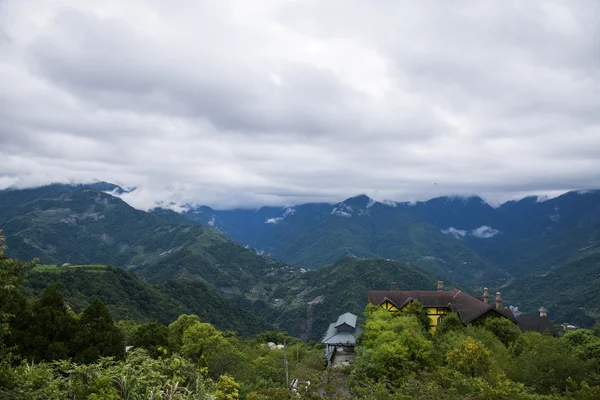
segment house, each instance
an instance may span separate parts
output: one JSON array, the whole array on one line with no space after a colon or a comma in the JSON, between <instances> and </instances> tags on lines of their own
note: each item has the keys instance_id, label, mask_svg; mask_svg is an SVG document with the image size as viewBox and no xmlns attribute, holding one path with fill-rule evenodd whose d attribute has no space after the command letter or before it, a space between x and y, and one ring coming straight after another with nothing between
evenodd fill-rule
<instances>
[{"instance_id":1,"label":"house","mask_svg":"<svg viewBox=\"0 0 600 400\"><path fill-rule=\"evenodd\" d=\"M330 324L328 329L321 343L326 344L325 358L327 358L328 364L334 366L343 365L354 358L354 348L356 345L358 336L364 331L357 324L357 316L349 312L339 316L336 322Z\"/></svg>"},{"instance_id":2,"label":"house","mask_svg":"<svg viewBox=\"0 0 600 400\"><path fill-rule=\"evenodd\" d=\"M404 291L396 290L396 283L392 282L392 290L384 291L368 291L368 302L382 307L390 311L400 311L408 309L413 301L419 301L427 312L430 322L429 332L434 335L436 327L442 322L445 315L450 312L456 313L465 326L485 316L492 315L506 318L516 324L517 320L510 310L503 308L501 293L497 291L495 301L490 305L488 289L484 288L484 296L472 296L455 288L449 291L444 290L443 282L438 280L438 291Z\"/></svg>"},{"instance_id":3,"label":"house","mask_svg":"<svg viewBox=\"0 0 600 400\"><path fill-rule=\"evenodd\" d=\"M539 310L540 316L535 316L522 314L517 317L519 327L523 332L530 331L538 332L543 334L547 333L553 336L558 336L557 332L554 326L551 321L547 317L547 311L543 306Z\"/></svg>"}]
</instances>

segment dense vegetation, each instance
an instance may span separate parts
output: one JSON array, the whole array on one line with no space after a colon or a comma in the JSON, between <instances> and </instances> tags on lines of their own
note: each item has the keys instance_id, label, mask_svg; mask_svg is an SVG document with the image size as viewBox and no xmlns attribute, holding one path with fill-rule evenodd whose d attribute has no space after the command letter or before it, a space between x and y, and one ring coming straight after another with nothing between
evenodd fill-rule
<instances>
[{"instance_id":1,"label":"dense vegetation","mask_svg":"<svg viewBox=\"0 0 600 400\"><path fill-rule=\"evenodd\" d=\"M222 331L195 315L180 315L166 326L155 322L125 321L115 324L108 308L98 299L93 300L79 314L69 310L56 284L48 284L39 298L25 296L21 289L27 273L34 266L6 257L0 242L0 323L0 399L241 399L256 400L301 398L310 399L337 399L350 397L364 400L409 399L597 399L600 394L600 324L593 330L573 330L558 338L531 332L522 334L509 320L493 316L465 328L455 314L447 315L433 338L427 332L427 317L417 302L408 312L391 313L374 306L367 306L365 329L356 352L356 359L347 367L325 370L322 346L306 344L281 332L264 332L246 340L230 331ZM372 260L367 265L355 259L341 260L353 273L364 274L366 268L389 267L385 260ZM288 360L288 378L312 383L300 386L296 396L286 389L285 356ZM67 267L41 266L30 275L43 274L59 277L66 273ZM70 269L99 277L112 271L110 267L89 266ZM272 349L267 342L286 345L286 349ZM419 285L419 278L406 284ZM410 264L396 267L409 270ZM134 346L126 352L125 344Z\"/></svg>"},{"instance_id":2,"label":"dense vegetation","mask_svg":"<svg viewBox=\"0 0 600 400\"><path fill-rule=\"evenodd\" d=\"M543 306L550 311L549 317L557 323L567 322L583 326L590 327L600 318L600 253L595 253L553 269L546 274L539 276L531 276L518 279L506 287L502 288L504 298L515 304L520 304L520 309L526 312L533 312Z\"/></svg>"},{"instance_id":3,"label":"dense vegetation","mask_svg":"<svg viewBox=\"0 0 600 400\"><path fill-rule=\"evenodd\" d=\"M0 192L0 224L7 238L11 256L23 259L39 258L41 262L49 264L63 263L82 264L103 263L131 269L145 279L154 282L164 282L171 279L180 279L201 281L221 290L234 293L246 293L269 273L274 272L276 278L283 280L294 276L298 269L259 255L206 226L173 224L173 217L136 210L120 199L89 187L77 187L62 185L52 185L41 188Z\"/></svg>"},{"instance_id":4,"label":"dense vegetation","mask_svg":"<svg viewBox=\"0 0 600 400\"><path fill-rule=\"evenodd\" d=\"M532 332L522 333L509 321L499 317L487 319L478 324L464 327L455 314L449 314L431 339L417 316L404 313L391 313L377 307L368 307L367 312L368 318L354 365L350 369L351 392L358 398L383 400L394 399L555 399L563 398L582 399L600 399L600 337L589 330L572 331L559 338Z\"/></svg>"},{"instance_id":5,"label":"dense vegetation","mask_svg":"<svg viewBox=\"0 0 600 400\"><path fill-rule=\"evenodd\" d=\"M341 313L350 312L361 315L367 303L367 291L372 290L389 290L392 281L397 281L397 289L432 290L436 281L435 277L414 264L382 259L366 259L346 257L335 263L314 271L310 271L293 280L279 286L272 296L282 299L282 306L274 322L294 335L313 340L321 338L330 323L334 321Z\"/></svg>"},{"instance_id":6,"label":"dense vegetation","mask_svg":"<svg viewBox=\"0 0 600 400\"><path fill-rule=\"evenodd\" d=\"M77 313L81 312L96 298L100 299L110 311L115 320L132 320L148 322L154 320L166 325L182 314L196 314L203 320L211 323L221 329L237 331L241 336L255 334L272 328L268 323L251 311L248 300L238 297L229 299L222 296L209 286L197 281L174 280L159 284L149 284L130 272L114 267L99 265L70 265L66 266L46 265L39 265L32 269L24 288L26 294L34 295L41 292L52 282L56 282L71 310Z\"/></svg>"},{"instance_id":7,"label":"dense vegetation","mask_svg":"<svg viewBox=\"0 0 600 400\"><path fill-rule=\"evenodd\" d=\"M121 200L102 191L120 192L117 186L100 182L92 185L53 185L33 189L0 191L0 226L5 230L11 256L28 259L38 256L43 263L102 263L129 269L145 280L170 288L175 292L186 292L193 299L204 301L202 294L236 298L236 306L305 338L319 336L325 322L337 314L335 292L318 286L337 286L349 293L355 288L377 289L377 275L389 280L401 280L376 267L371 288L355 282L346 289L344 273L335 273L322 280L320 274L300 274L298 268L274 261L225 237L213 227L274 257L311 266L331 265L346 256L381 258L413 262L434 275L433 280L453 281L479 292L483 286L501 289L507 302L529 313L544 305L558 323L568 322L590 327L599 316L594 295L588 293L592 286L595 254L600 254L600 228L598 224L600 192L571 193L543 202L530 198L493 208L479 198L444 197L417 203L400 203L393 206L374 202L366 196L358 196L337 204L304 204L292 208L264 207L258 210L212 210L207 207L194 208L183 214L160 208L145 212L134 209ZM484 225L500 230L494 237L477 238L471 230ZM312 318L306 303L324 292L324 302L311 308L319 310L320 322ZM195 302L185 297L177 300L185 306L177 310L194 313ZM463 230L465 236L457 238L439 231L452 227ZM566 271L575 265L586 279L572 279ZM535 290L518 290L547 275L538 281L548 283ZM355 304L338 304L354 311L362 309L362 301L352 300ZM120 319L125 313L108 304L115 317ZM519 280L506 287L506 272ZM201 291L195 291L189 281L200 282ZM566 295L546 296L550 288ZM81 294L79 303L92 300ZM70 293L65 292L68 300L77 302ZM243 296L251 302L239 301Z\"/></svg>"},{"instance_id":8,"label":"dense vegetation","mask_svg":"<svg viewBox=\"0 0 600 400\"><path fill-rule=\"evenodd\" d=\"M506 275L495 266L479 256L463 243L442 233L434 226L412 215L404 209L373 202L365 196L359 196L334 205L312 204L295 207L293 212L281 210L276 214L270 207L257 210L210 211L216 225L228 235L265 252L276 259L310 268L318 268L336 261L342 257L350 255L365 258L384 258L414 262L443 279L460 279L466 283L487 282L506 279ZM277 223L265 223L269 215L276 215ZM197 214L187 213L193 220Z\"/></svg>"},{"instance_id":9,"label":"dense vegetation","mask_svg":"<svg viewBox=\"0 0 600 400\"><path fill-rule=\"evenodd\" d=\"M0 289L0 398L5 399L208 399L231 400L242 398L258 400L266 399L289 398L289 392L285 389L284 350L270 348L266 343L286 344L288 353L288 376L302 381L313 380L319 387L318 375L324 368L321 348L307 345L283 333L264 332L251 339L240 339L234 332L217 330L212 324L203 321L196 315L181 315L167 326L153 322L145 323L132 321L115 324L110 312L99 299L93 300L79 315L68 309L56 284L48 285L39 299L26 297L20 289L26 273L33 266L6 257L0 239L0 274L3 284ZM126 353L125 343L134 347Z\"/></svg>"}]
</instances>

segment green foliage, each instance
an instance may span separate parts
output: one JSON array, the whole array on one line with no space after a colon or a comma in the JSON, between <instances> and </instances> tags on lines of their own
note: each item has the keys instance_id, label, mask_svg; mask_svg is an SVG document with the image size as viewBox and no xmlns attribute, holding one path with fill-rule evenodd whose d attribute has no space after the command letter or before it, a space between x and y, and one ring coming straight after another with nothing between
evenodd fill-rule
<instances>
[{"instance_id":1,"label":"green foliage","mask_svg":"<svg viewBox=\"0 0 600 400\"><path fill-rule=\"evenodd\" d=\"M150 355L155 358L166 356L168 349L168 335L169 331L167 327L159 325L155 320L138 328L133 335L131 346L139 347L147 350Z\"/></svg>"},{"instance_id":2,"label":"green foliage","mask_svg":"<svg viewBox=\"0 0 600 400\"><path fill-rule=\"evenodd\" d=\"M595 336L600 337L600 321L597 321L593 327L593 332Z\"/></svg>"},{"instance_id":3,"label":"green foliage","mask_svg":"<svg viewBox=\"0 0 600 400\"><path fill-rule=\"evenodd\" d=\"M0 352L4 346L3 336L10 334L9 325L10 319L14 317L13 313L9 312L14 305L14 301L19 298L20 292L20 286L25 279L25 273L33 267L34 263L23 263L18 260L9 258L5 255L6 248L2 234L2 230L0 230Z\"/></svg>"},{"instance_id":4,"label":"green foliage","mask_svg":"<svg viewBox=\"0 0 600 400\"><path fill-rule=\"evenodd\" d=\"M529 332L522 335L512 324L503 323L501 319L491 318L474 325L463 326L457 317L451 314L447 315L431 341L420 331L415 318L398 313L391 313L377 307L367 307L367 320L361 344L357 349L350 388L356 399L529 399L533 400L566 398L577 399L592 399L600 393L599 381L600 363L600 339L588 331L583 330L570 332L561 338ZM413 349L413 357L406 357L407 349Z\"/></svg>"},{"instance_id":5,"label":"green foliage","mask_svg":"<svg viewBox=\"0 0 600 400\"><path fill-rule=\"evenodd\" d=\"M293 231L292 223L304 223L293 216L286 218L286 224L275 226L264 246L257 243L258 248L272 248L274 257L290 263L311 268L318 268L337 261L350 253L361 258L378 258L402 260L416 263L428 271L446 279L462 279L469 282L488 281L504 277L503 273L461 242L440 232L440 230L400 209L376 203L367 213L347 218L327 213L309 226Z\"/></svg>"},{"instance_id":6,"label":"green foliage","mask_svg":"<svg viewBox=\"0 0 600 400\"><path fill-rule=\"evenodd\" d=\"M431 342L425 337L422 326L414 315L403 315L399 313L391 313L383 309L371 309L365 328L361 343L363 348L358 355L362 362L358 362L354 373L357 379L374 380L384 378L392 382L399 383L414 375L415 371L426 369L433 363L433 347Z\"/></svg>"},{"instance_id":7,"label":"green foliage","mask_svg":"<svg viewBox=\"0 0 600 400\"><path fill-rule=\"evenodd\" d=\"M74 312L82 312L95 297L100 299L110 311L115 320L135 320L143 323L155 320L164 325L169 324L181 314L195 314L205 321L213 323L221 329L237 330L242 335L247 337L253 334L272 328L265 320L252 312L243 300L226 299L207 285L200 282L176 281L159 284L149 284L130 272L114 267L101 265L79 266L37 266L29 276L29 281L25 286L25 292L34 295L40 292L52 281L58 283L66 301Z\"/></svg>"},{"instance_id":8,"label":"green foliage","mask_svg":"<svg viewBox=\"0 0 600 400\"><path fill-rule=\"evenodd\" d=\"M600 292L598 288L600 284L600 277L597 272L600 267L600 251L566 263L557 265L542 276L530 276L517 279L502 290L503 298L510 304L518 304L522 312L535 314L541 305L549 310L548 317L558 323L566 322L591 328L600 317Z\"/></svg>"},{"instance_id":9,"label":"green foliage","mask_svg":"<svg viewBox=\"0 0 600 400\"><path fill-rule=\"evenodd\" d=\"M237 400L239 397L239 386L232 377L225 375L221 375L216 385L216 389L215 394L217 400Z\"/></svg>"},{"instance_id":10,"label":"green foliage","mask_svg":"<svg viewBox=\"0 0 600 400\"><path fill-rule=\"evenodd\" d=\"M518 339L521 334L519 329L516 324L509 320L505 318L499 317L493 317L484 319L483 323L485 328L495 334L505 346L509 346L513 344Z\"/></svg>"},{"instance_id":11,"label":"green foliage","mask_svg":"<svg viewBox=\"0 0 600 400\"><path fill-rule=\"evenodd\" d=\"M183 337L186 330L190 327L196 324L201 323L199 317L195 315L189 315L183 314L178 317L176 321L172 322L168 327L168 340L169 348L174 352L179 352L181 347L183 343Z\"/></svg>"},{"instance_id":12,"label":"green foliage","mask_svg":"<svg viewBox=\"0 0 600 400\"><path fill-rule=\"evenodd\" d=\"M460 331L464 329L464 326L457 313L449 313L444 316L441 324L436 327L436 336L441 337L449 332L456 331Z\"/></svg>"},{"instance_id":13,"label":"green foliage","mask_svg":"<svg viewBox=\"0 0 600 400\"><path fill-rule=\"evenodd\" d=\"M581 382L586 374L585 366L579 361L574 353L559 339L534 332L526 332L515 343L513 349L514 369L508 371L508 375L514 380L523 383L541 393L550 393L553 388L563 391L567 389L569 380L570 379L576 382Z\"/></svg>"},{"instance_id":14,"label":"green foliage","mask_svg":"<svg viewBox=\"0 0 600 400\"><path fill-rule=\"evenodd\" d=\"M360 316L367 305L367 291L372 290L387 290L393 280L398 282L398 289L414 289L429 290L437 279L414 264L382 259L363 259L346 257L333 264L314 271L309 271L286 283L280 284L272 296L283 300L285 306L278 310L278 317L275 322L280 327L295 335L308 340L320 340L330 323L342 313L347 311ZM321 302L310 305L310 310L307 314L307 303L320 296Z\"/></svg>"},{"instance_id":15,"label":"green foliage","mask_svg":"<svg viewBox=\"0 0 600 400\"><path fill-rule=\"evenodd\" d=\"M214 288L229 288L234 293L246 293L274 269L283 275L294 276L298 269L259 255L254 251L229 239L210 227L190 224L181 224L182 219L177 220L135 209L119 198L107 194L96 186L83 186L53 185L30 190L0 191L0 224L5 230L11 255L27 259L37 257L45 264L89 264L98 263L130 268L143 278L159 284L177 277L203 282Z\"/></svg>"},{"instance_id":16,"label":"green foliage","mask_svg":"<svg viewBox=\"0 0 600 400\"><path fill-rule=\"evenodd\" d=\"M72 314L68 313L61 294L58 290L56 285L51 284L44 292L41 298L33 303L24 327L20 332L18 343L22 353L35 360L45 360L49 361L71 357L75 355L74 342L78 329L78 322Z\"/></svg>"},{"instance_id":17,"label":"green foliage","mask_svg":"<svg viewBox=\"0 0 600 400\"><path fill-rule=\"evenodd\" d=\"M118 359L122 359L125 353L124 336L122 332L116 327L108 310L99 299L95 299L84 311L79 320L79 329L74 341L75 349L75 359L84 363L89 363L94 361L101 357L107 357L112 356Z\"/></svg>"},{"instance_id":18,"label":"green foliage","mask_svg":"<svg viewBox=\"0 0 600 400\"><path fill-rule=\"evenodd\" d=\"M452 368L465 375L471 377L480 377L486 375L490 368L492 359L489 350L487 350L483 344L470 337L466 337L458 346L451 350L446 355L446 361Z\"/></svg>"}]
</instances>

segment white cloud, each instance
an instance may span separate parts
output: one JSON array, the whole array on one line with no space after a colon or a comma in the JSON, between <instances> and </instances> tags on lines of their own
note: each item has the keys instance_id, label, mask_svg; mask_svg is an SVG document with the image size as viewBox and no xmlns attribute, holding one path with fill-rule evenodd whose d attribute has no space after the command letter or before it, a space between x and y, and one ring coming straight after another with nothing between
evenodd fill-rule
<instances>
[{"instance_id":1,"label":"white cloud","mask_svg":"<svg viewBox=\"0 0 600 400\"><path fill-rule=\"evenodd\" d=\"M445 234L449 234L453 236L457 239L460 239L465 237L467 233L467 231L465 230L457 229L453 227L451 227L445 230L441 230L441 232Z\"/></svg>"},{"instance_id":2,"label":"white cloud","mask_svg":"<svg viewBox=\"0 0 600 400\"><path fill-rule=\"evenodd\" d=\"M336 207L335 206L331 212L331 215L335 215L348 218L353 216L352 215L352 207L347 206L340 208Z\"/></svg>"},{"instance_id":3,"label":"white cloud","mask_svg":"<svg viewBox=\"0 0 600 400\"><path fill-rule=\"evenodd\" d=\"M138 188L122 197L136 207L147 208L159 203L198 203L221 207L295 204L316 201L336 202L362 192L377 198L420 200L447 194L479 194L492 204L529 194L553 194L573 189L599 187L600 145L600 77L597 39L600 35L600 5L597 1L560 2L532 0L449 5L442 1L377 3L308 0L301 2L226 0L220 2L136 0L72 1L2 0L0 6L0 187L103 180Z\"/></svg>"},{"instance_id":4,"label":"white cloud","mask_svg":"<svg viewBox=\"0 0 600 400\"><path fill-rule=\"evenodd\" d=\"M286 217L295 213L295 208L293 207L286 207L282 216L281 217L277 217L269 218L265 221L265 223L270 224L277 224L286 218Z\"/></svg>"},{"instance_id":5,"label":"white cloud","mask_svg":"<svg viewBox=\"0 0 600 400\"><path fill-rule=\"evenodd\" d=\"M477 238L484 239L491 238L500 233L500 231L491 227L487 226L483 226L474 229L471 231L471 235Z\"/></svg>"}]
</instances>

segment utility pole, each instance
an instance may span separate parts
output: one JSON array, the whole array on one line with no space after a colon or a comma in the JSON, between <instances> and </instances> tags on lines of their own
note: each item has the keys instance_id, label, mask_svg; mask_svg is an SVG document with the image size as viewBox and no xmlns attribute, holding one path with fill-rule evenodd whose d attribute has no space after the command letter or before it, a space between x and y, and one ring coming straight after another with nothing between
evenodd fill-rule
<instances>
[{"instance_id":1,"label":"utility pole","mask_svg":"<svg viewBox=\"0 0 600 400\"><path fill-rule=\"evenodd\" d=\"M286 383L286 389L289 389L289 384L288 369L288 365L286 353L286 341L284 341L284 364Z\"/></svg>"}]
</instances>

